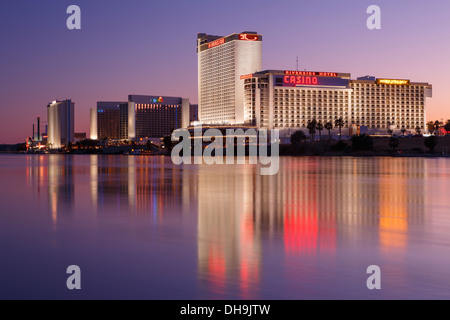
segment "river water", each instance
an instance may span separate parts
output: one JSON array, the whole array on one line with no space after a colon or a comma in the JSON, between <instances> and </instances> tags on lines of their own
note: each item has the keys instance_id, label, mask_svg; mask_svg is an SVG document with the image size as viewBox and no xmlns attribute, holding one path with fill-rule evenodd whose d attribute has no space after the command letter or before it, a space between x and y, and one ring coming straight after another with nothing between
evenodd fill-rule
<instances>
[{"instance_id":1,"label":"river water","mask_svg":"<svg viewBox=\"0 0 450 320\"><path fill-rule=\"evenodd\" d=\"M278 175L261 177L259 165L174 165L168 157L75 155L0 155L0 256L0 299L335 299L450 299L450 159L417 158L281 157ZM68 290L66 268L75 264L81 268L81 290ZM367 267L378 265L381 271L381 290L368 290Z\"/></svg>"}]
</instances>

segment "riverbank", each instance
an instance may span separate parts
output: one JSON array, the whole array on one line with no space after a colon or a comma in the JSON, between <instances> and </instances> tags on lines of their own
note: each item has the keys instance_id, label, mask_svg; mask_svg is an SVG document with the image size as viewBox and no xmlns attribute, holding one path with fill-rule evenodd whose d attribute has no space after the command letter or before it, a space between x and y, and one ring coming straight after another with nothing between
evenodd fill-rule
<instances>
[{"instance_id":1,"label":"riverbank","mask_svg":"<svg viewBox=\"0 0 450 320\"><path fill-rule=\"evenodd\" d=\"M395 149L391 148L389 144L390 138L385 137L379 138L372 138L373 146L371 150L366 150L362 151L353 149L351 140L341 141L330 140L326 138L320 141L306 141L296 145L288 144L280 145L280 156L339 156L384 157L388 156L395 157L449 157L450 149L450 136L437 137L438 143L432 154L425 146L423 137L398 137L399 146Z\"/></svg>"},{"instance_id":2,"label":"riverbank","mask_svg":"<svg viewBox=\"0 0 450 320\"><path fill-rule=\"evenodd\" d=\"M326 137L319 141L305 141L296 145L290 144L281 144L279 148L279 156L345 156L368 157L450 157L450 136L437 137L438 141L433 154L424 146L424 137L398 137L398 146L395 150L389 146L390 138L386 137L372 138L373 145L371 150L354 150L351 140L341 140L343 141L330 140ZM120 147L108 147L104 149L80 149L66 150L58 152L50 152L50 154L83 154L116 155L143 155L141 156L163 155L170 156L170 153L163 149L149 151L145 146L122 146ZM11 150L5 150L0 150L0 154L34 154L21 151ZM246 155L250 151L246 146Z\"/></svg>"}]
</instances>

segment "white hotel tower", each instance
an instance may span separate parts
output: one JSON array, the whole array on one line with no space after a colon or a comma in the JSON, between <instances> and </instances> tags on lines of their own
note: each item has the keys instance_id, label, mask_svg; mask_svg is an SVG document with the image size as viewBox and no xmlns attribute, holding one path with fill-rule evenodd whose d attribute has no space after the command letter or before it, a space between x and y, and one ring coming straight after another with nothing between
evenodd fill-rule
<instances>
[{"instance_id":1,"label":"white hotel tower","mask_svg":"<svg viewBox=\"0 0 450 320\"><path fill-rule=\"evenodd\" d=\"M226 37L209 35L199 32L197 42L198 66L198 100L199 106L198 113L200 122L207 124L242 124L251 122L251 115L245 113L244 106L244 81L240 76L260 71L262 66L262 36L254 32L247 31L237 34L232 34Z\"/></svg>"},{"instance_id":2,"label":"white hotel tower","mask_svg":"<svg viewBox=\"0 0 450 320\"><path fill-rule=\"evenodd\" d=\"M57 101L56 100L47 105L48 136L47 143L50 149L58 149L69 144L70 142L74 142L74 104L71 100Z\"/></svg>"}]
</instances>

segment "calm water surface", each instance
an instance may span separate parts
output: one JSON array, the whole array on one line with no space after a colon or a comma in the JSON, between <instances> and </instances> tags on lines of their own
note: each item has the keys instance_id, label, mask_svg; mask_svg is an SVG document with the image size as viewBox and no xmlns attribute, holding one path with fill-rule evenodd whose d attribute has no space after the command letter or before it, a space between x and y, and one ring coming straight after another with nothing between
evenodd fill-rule
<instances>
[{"instance_id":1,"label":"calm water surface","mask_svg":"<svg viewBox=\"0 0 450 320\"><path fill-rule=\"evenodd\" d=\"M196 165L174 166L170 157L0 155L0 298L65 299L336 299L450 299L450 160L415 158L282 158L278 176L260 176L260 167L248 165ZM74 263L82 269L82 290L75 292L66 289L66 268ZM382 290L368 291L366 268L374 263L382 269Z\"/></svg>"}]
</instances>

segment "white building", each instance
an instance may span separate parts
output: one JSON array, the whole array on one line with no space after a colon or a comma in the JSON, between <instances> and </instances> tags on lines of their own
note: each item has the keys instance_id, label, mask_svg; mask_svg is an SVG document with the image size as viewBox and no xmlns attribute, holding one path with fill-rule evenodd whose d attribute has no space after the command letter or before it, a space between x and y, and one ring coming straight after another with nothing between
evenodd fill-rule
<instances>
[{"instance_id":1,"label":"white building","mask_svg":"<svg viewBox=\"0 0 450 320\"><path fill-rule=\"evenodd\" d=\"M70 100L58 101L54 101L47 106L48 132L48 136L47 143L50 149L57 149L68 144L70 142L74 143L74 102Z\"/></svg>"},{"instance_id":2,"label":"white building","mask_svg":"<svg viewBox=\"0 0 450 320\"><path fill-rule=\"evenodd\" d=\"M365 77L352 80L350 73L268 70L242 76L244 80L245 100L244 107L246 118L251 119L251 123L260 128L271 128L284 129L286 135L298 129L306 129L308 122L314 120L323 124L330 122L335 126L335 120L341 118L344 123L342 135L352 135L364 129L370 134L379 133L386 133L389 128L398 133L403 129L413 134L418 126L425 133L425 123L426 98L432 96L432 86L427 83L418 83L407 80L383 79L377 79L373 77ZM336 127L334 133L338 131Z\"/></svg>"},{"instance_id":3,"label":"white building","mask_svg":"<svg viewBox=\"0 0 450 320\"><path fill-rule=\"evenodd\" d=\"M297 71L266 70L245 76L245 110L249 117L253 120L253 124L260 128L274 129L306 128L308 122L314 119L323 123L330 122L334 124L335 120L342 117L345 126L348 126L348 121L351 99L350 73Z\"/></svg>"},{"instance_id":4,"label":"white building","mask_svg":"<svg viewBox=\"0 0 450 320\"><path fill-rule=\"evenodd\" d=\"M198 113L200 122L207 124L243 124L250 121L244 111L244 81L240 76L255 72L262 69L262 36L254 32L247 31L239 34L232 34L226 37L207 35L203 33L198 34L197 44L198 64L198 97L199 109Z\"/></svg>"},{"instance_id":5,"label":"white building","mask_svg":"<svg viewBox=\"0 0 450 320\"><path fill-rule=\"evenodd\" d=\"M90 139L93 140L97 140L98 138L98 127L97 120L97 108L91 108L90 111Z\"/></svg>"},{"instance_id":6,"label":"white building","mask_svg":"<svg viewBox=\"0 0 450 320\"><path fill-rule=\"evenodd\" d=\"M350 123L366 126L373 131L379 129L398 131L404 129L413 134L418 126L424 134L426 127L426 98L432 97L432 87L429 83L413 82L409 80L389 79L378 79L368 76L359 78L351 81L352 93L352 111L349 118Z\"/></svg>"}]
</instances>

